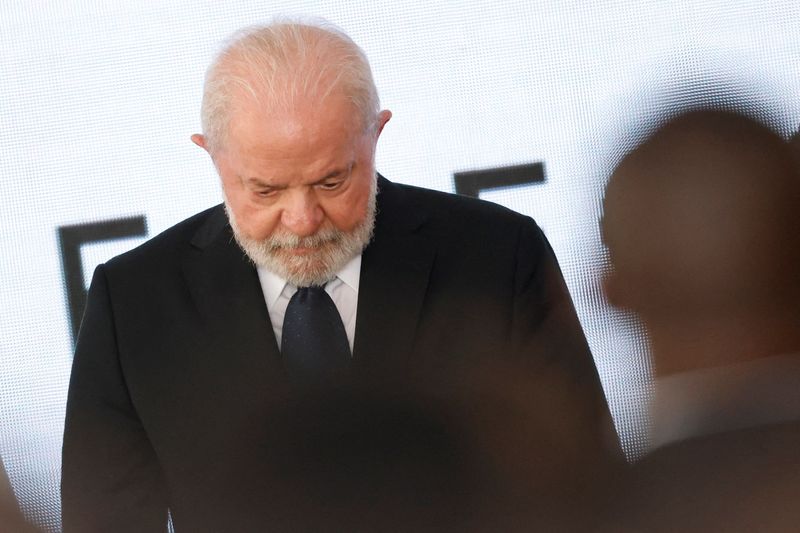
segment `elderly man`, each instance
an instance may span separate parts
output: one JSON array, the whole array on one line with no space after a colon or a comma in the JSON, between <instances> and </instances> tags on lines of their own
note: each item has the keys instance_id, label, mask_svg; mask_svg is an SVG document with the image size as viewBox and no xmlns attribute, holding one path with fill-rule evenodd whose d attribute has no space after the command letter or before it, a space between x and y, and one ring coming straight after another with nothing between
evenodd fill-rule
<instances>
[{"instance_id":1,"label":"elderly man","mask_svg":"<svg viewBox=\"0 0 800 533\"><path fill-rule=\"evenodd\" d=\"M207 72L202 113L204 133L191 138L211 156L221 179L226 204L200 213L96 270L77 346L68 401L63 458L63 514L65 531L163 530L169 507L177 529L208 531L260 529L270 524L263 503L272 477L261 464L271 430L268 413L285 391L345 374L375 378L412 371L430 374L500 357L520 359L536 381L566 383L571 406L566 427L577 427L569 449L602 450L611 425L596 372L552 251L533 220L488 203L391 183L374 172L376 142L392 113L381 110L368 64L361 50L338 30L323 26L281 22L242 32L225 48Z\"/></svg>"}]
</instances>

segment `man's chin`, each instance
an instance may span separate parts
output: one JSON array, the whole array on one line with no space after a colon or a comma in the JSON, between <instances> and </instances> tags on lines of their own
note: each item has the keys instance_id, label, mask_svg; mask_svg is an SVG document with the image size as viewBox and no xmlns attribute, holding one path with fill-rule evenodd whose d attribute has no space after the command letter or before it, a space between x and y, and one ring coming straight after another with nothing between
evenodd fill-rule
<instances>
[{"instance_id":1,"label":"man's chin","mask_svg":"<svg viewBox=\"0 0 800 533\"><path fill-rule=\"evenodd\" d=\"M255 242L240 242L241 247L256 266L270 271L295 286L301 287L314 285L319 286L331 281L350 259L345 260L341 255L331 254L330 245L318 247L285 247L266 249Z\"/></svg>"},{"instance_id":2,"label":"man's chin","mask_svg":"<svg viewBox=\"0 0 800 533\"><path fill-rule=\"evenodd\" d=\"M307 247L296 247L292 248L285 248L281 249L281 253L286 256L293 257L309 257L319 253L319 248Z\"/></svg>"},{"instance_id":3,"label":"man's chin","mask_svg":"<svg viewBox=\"0 0 800 533\"><path fill-rule=\"evenodd\" d=\"M263 266L276 273L294 285L298 286L321 285L331 280L336 274L337 265L332 265L325 261L320 250L311 248L292 248L281 250L273 254L269 265Z\"/></svg>"}]
</instances>

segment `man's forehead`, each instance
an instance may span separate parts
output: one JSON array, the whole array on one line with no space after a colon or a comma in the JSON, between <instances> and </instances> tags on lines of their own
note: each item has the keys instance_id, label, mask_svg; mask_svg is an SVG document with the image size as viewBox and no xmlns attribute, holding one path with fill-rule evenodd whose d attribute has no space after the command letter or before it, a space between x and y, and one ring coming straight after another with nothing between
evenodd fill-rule
<instances>
[{"instance_id":1,"label":"man's forehead","mask_svg":"<svg viewBox=\"0 0 800 533\"><path fill-rule=\"evenodd\" d=\"M351 131L339 124L327 124L323 122L309 122L287 118L280 120L259 120L255 118L232 123L228 143L229 153L242 157L273 159L317 159L331 160L351 157L357 147L356 138Z\"/></svg>"},{"instance_id":2,"label":"man's forehead","mask_svg":"<svg viewBox=\"0 0 800 533\"><path fill-rule=\"evenodd\" d=\"M322 101L314 98L298 97L284 102L280 96L272 99L266 97L258 98L247 96L235 99L231 106L229 129L231 134L246 137L259 137L270 136L286 139L312 138L329 135L351 138L361 129L359 117L351 101L343 95L330 95Z\"/></svg>"},{"instance_id":3,"label":"man's forehead","mask_svg":"<svg viewBox=\"0 0 800 533\"><path fill-rule=\"evenodd\" d=\"M289 117L277 120L260 120L252 116L238 124L233 124L227 145L223 149L226 164L243 179L255 178L264 183L279 184L289 180L316 181L334 172L343 172L350 168L359 157L361 143L346 131L320 123L309 124Z\"/></svg>"}]
</instances>

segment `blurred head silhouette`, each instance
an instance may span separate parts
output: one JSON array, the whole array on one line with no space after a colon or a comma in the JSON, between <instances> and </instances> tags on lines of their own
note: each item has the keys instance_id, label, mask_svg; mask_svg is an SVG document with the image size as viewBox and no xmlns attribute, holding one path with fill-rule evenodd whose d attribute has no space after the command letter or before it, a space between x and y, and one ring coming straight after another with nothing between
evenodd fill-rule
<instances>
[{"instance_id":1,"label":"blurred head silhouette","mask_svg":"<svg viewBox=\"0 0 800 533\"><path fill-rule=\"evenodd\" d=\"M642 319L651 336L656 375L729 363L799 348L796 330L799 302L800 231L797 210L800 205L800 184L789 146L775 131L756 120L730 111L694 110L670 120L622 160L611 177L605 194L602 233L613 268L604 283L611 304L633 311Z\"/></svg>"}]
</instances>

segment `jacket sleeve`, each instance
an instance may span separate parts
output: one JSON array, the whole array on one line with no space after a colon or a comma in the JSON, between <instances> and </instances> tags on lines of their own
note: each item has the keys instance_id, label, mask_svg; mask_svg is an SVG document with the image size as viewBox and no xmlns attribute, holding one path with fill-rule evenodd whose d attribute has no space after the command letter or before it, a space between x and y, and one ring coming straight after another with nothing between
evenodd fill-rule
<instances>
[{"instance_id":1,"label":"jacket sleeve","mask_svg":"<svg viewBox=\"0 0 800 533\"><path fill-rule=\"evenodd\" d=\"M521 361L535 366L532 373L541 381L544 390L558 389L554 397L564 399L563 410L571 412L576 436L588 449L604 452L614 461L624 459L595 364L553 250L542 231L534 222L521 227L518 244L514 286L515 297L512 330L513 350Z\"/></svg>"},{"instance_id":2,"label":"jacket sleeve","mask_svg":"<svg viewBox=\"0 0 800 533\"><path fill-rule=\"evenodd\" d=\"M167 531L167 499L162 474L154 451L130 398L119 356L113 311L105 268L101 265L96 269L89 292L87 304L77 341L68 394L62 458L62 479L61 484L63 529L66 533L75 532Z\"/></svg>"}]
</instances>

